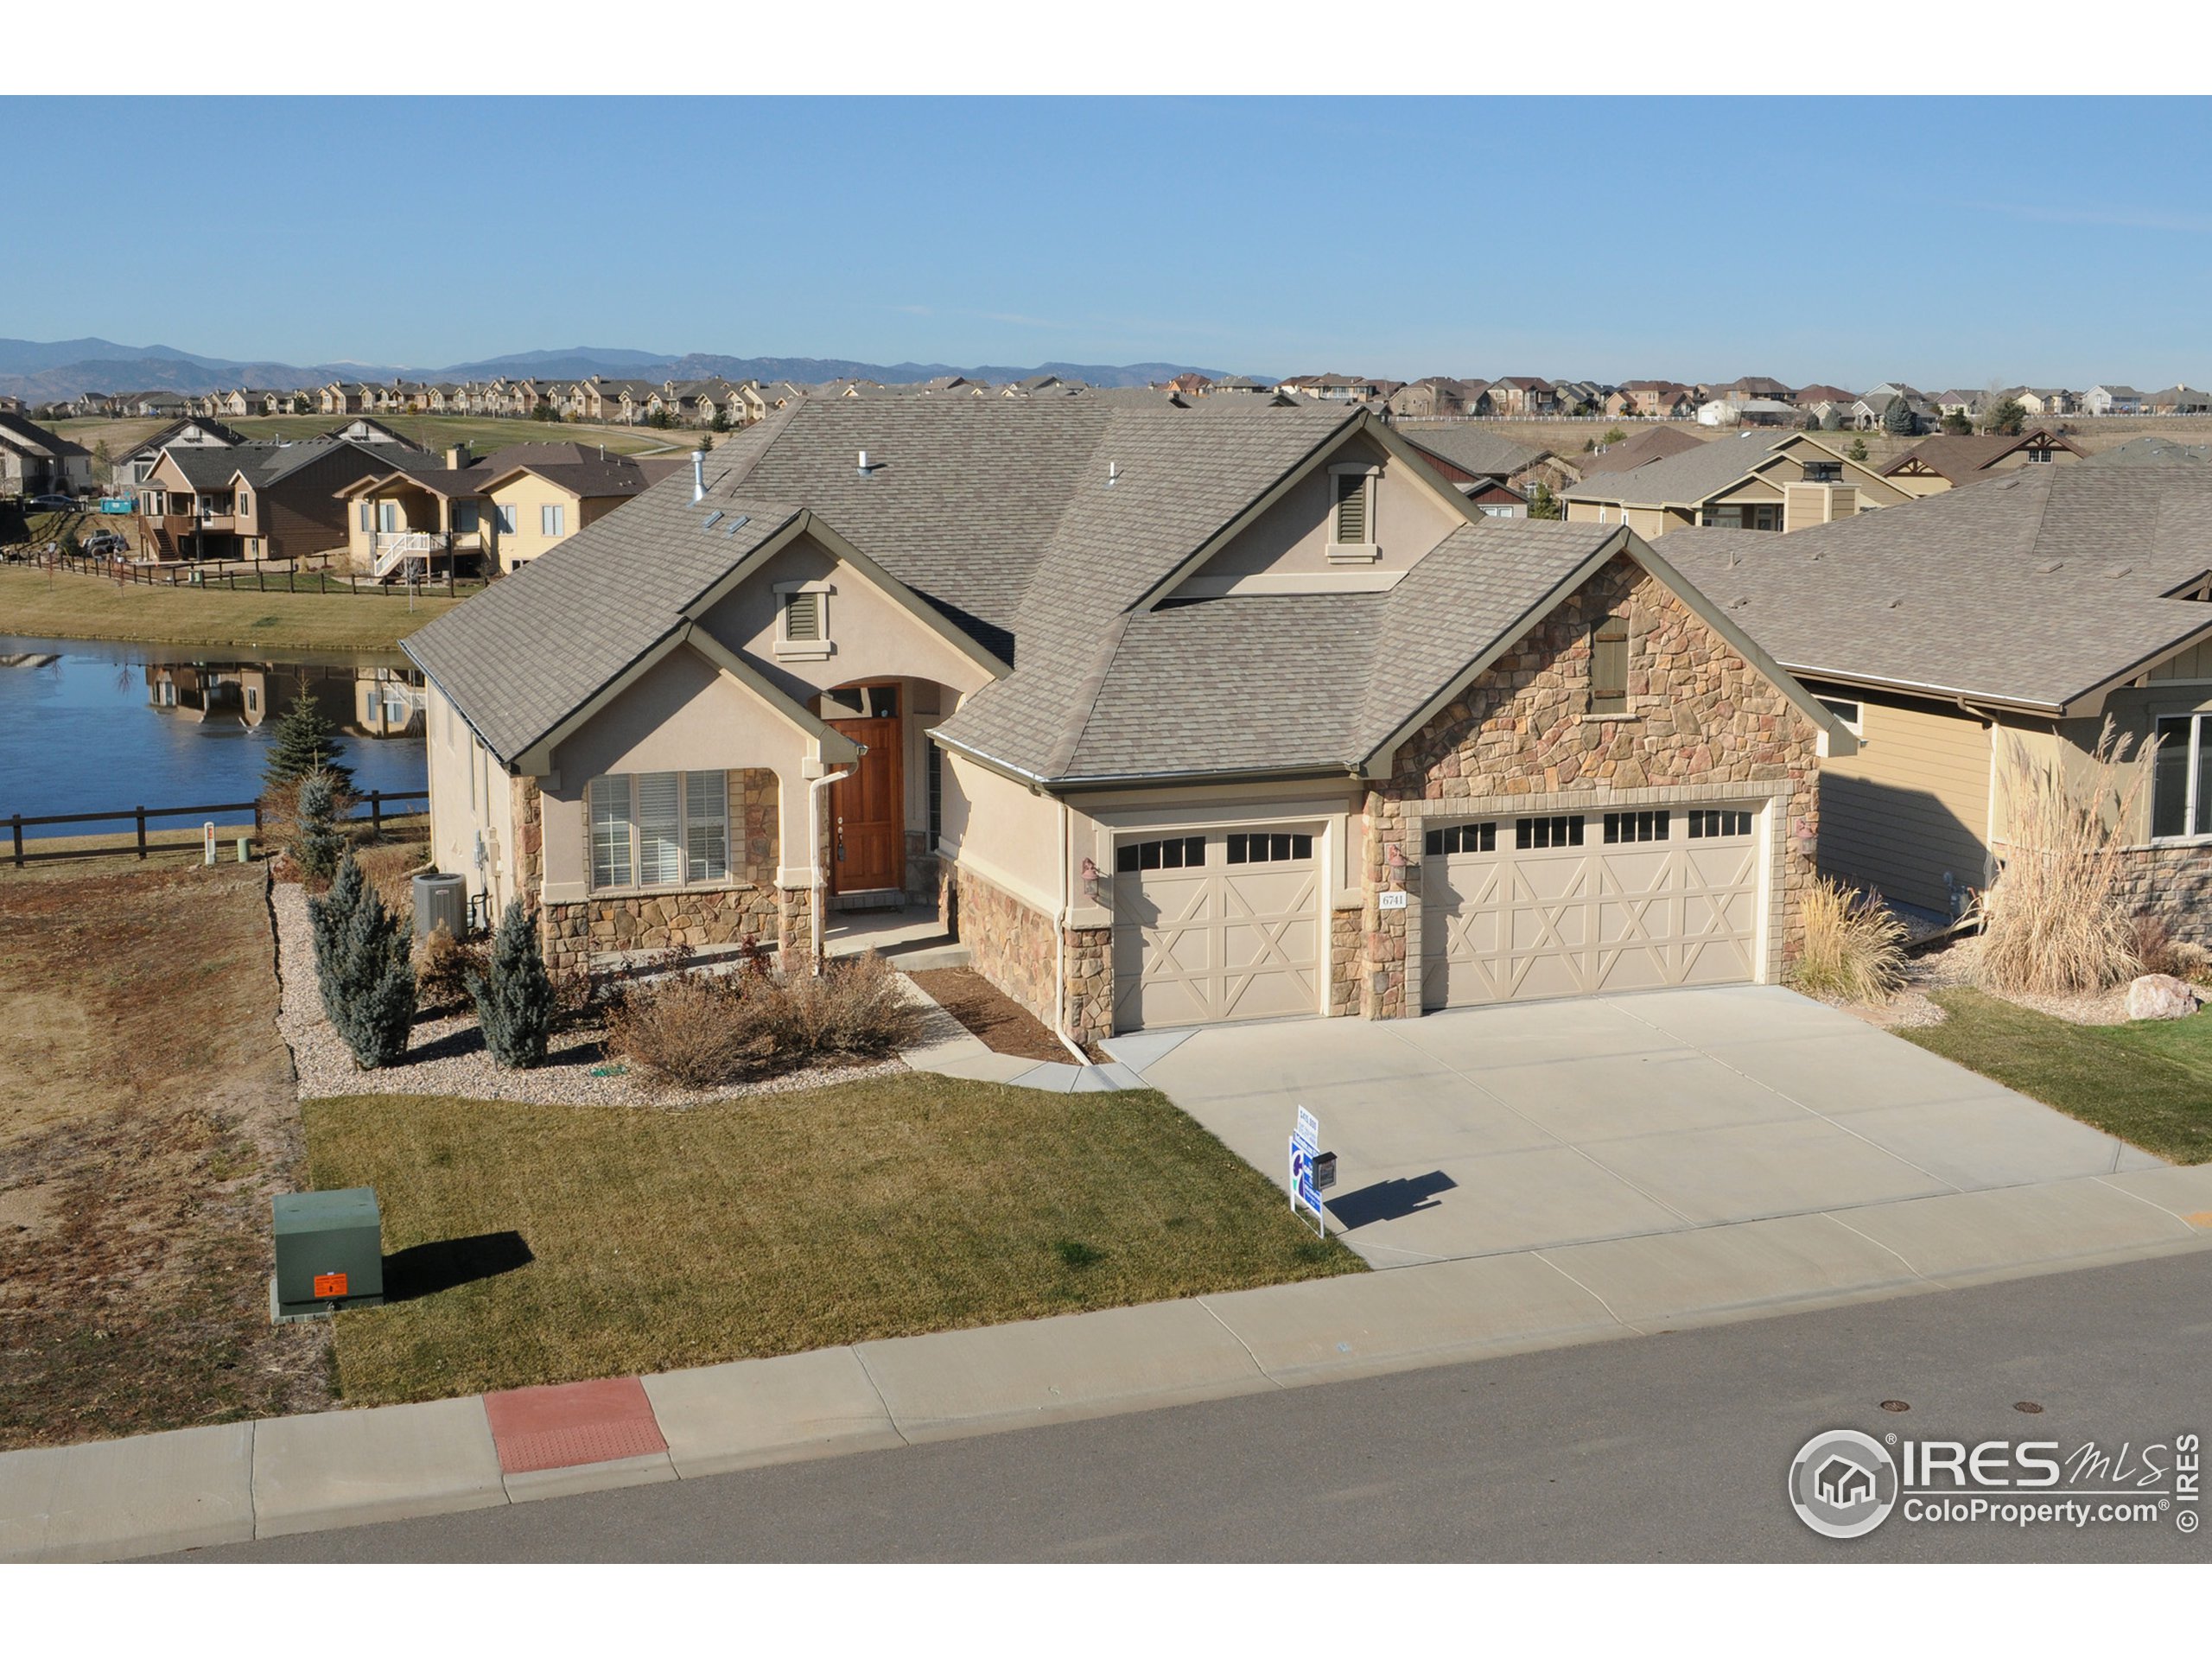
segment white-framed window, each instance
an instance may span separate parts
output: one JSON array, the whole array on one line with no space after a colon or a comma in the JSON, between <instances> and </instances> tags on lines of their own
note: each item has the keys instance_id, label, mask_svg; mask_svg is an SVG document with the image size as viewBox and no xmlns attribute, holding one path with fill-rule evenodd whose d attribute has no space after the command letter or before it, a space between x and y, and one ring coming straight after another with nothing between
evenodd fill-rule
<instances>
[{"instance_id":1,"label":"white-framed window","mask_svg":"<svg viewBox=\"0 0 2212 1659\"><path fill-rule=\"evenodd\" d=\"M593 779L588 788L592 887L595 890L632 887L658 888L725 880L729 874L729 832L727 772L716 770L607 775Z\"/></svg>"},{"instance_id":2,"label":"white-framed window","mask_svg":"<svg viewBox=\"0 0 2212 1659\"><path fill-rule=\"evenodd\" d=\"M518 521L518 508L512 504L504 504L494 506L499 531L503 534L511 535L517 533Z\"/></svg>"},{"instance_id":3,"label":"white-framed window","mask_svg":"<svg viewBox=\"0 0 2212 1659\"><path fill-rule=\"evenodd\" d=\"M558 504L547 504L541 506L541 534L548 538L559 537L564 534L564 505Z\"/></svg>"},{"instance_id":4,"label":"white-framed window","mask_svg":"<svg viewBox=\"0 0 2212 1659\"><path fill-rule=\"evenodd\" d=\"M370 502L365 499L359 504L358 522L359 530L365 533L372 531L372 507Z\"/></svg>"},{"instance_id":5,"label":"white-framed window","mask_svg":"<svg viewBox=\"0 0 2212 1659\"><path fill-rule=\"evenodd\" d=\"M377 504L378 526L379 532L388 534L396 532L397 529L397 505L396 502L383 501Z\"/></svg>"},{"instance_id":6,"label":"white-framed window","mask_svg":"<svg viewBox=\"0 0 2212 1659\"><path fill-rule=\"evenodd\" d=\"M2159 717L2155 724L2158 747L2154 763L2152 794L2152 836L2156 840L2212 835L2212 732L2207 732L2212 715L2192 714Z\"/></svg>"},{"instance_id":7,"label":"white-framed window","mask_svg":"<svg viewBox=\"0 0 2212 1659\"><path fill-rule=\"evenodd\" d=\"M1817 699L1822 707L1834 715L1855 736L1864 737L1864 705L1859 700L1839 697L1821 696Z\"/></svg>"}]
</instances>

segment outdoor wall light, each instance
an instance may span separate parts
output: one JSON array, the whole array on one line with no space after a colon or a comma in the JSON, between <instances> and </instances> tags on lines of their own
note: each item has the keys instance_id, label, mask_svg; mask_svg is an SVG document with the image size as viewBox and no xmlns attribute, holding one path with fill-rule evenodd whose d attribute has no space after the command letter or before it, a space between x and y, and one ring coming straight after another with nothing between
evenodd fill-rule
<instances>
[{"instance_id":1,"label":"outdoor wall light","mask_svg":"<svg viewBox=\"0 0 2212 1659\"><path fill-rule=\"evenodd\" d=\"M1080 874L1086 899L1095 902L1098 897L1100 880L1100 872L1093 858L1085 855L1080 865Z\"/></svg>"}]
</instances>

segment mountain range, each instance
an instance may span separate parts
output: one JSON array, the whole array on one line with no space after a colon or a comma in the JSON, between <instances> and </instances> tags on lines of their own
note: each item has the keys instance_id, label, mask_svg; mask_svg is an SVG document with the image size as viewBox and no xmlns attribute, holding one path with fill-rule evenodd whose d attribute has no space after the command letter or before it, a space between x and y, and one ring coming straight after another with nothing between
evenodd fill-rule
<instances>
[{"instance_id":1,"label":"mountain range","mask_svg":"<svg viewBox=\"0 0 2212 1659\"><path fill-rule=\"evenodd\" d=\"M170 391L198 393L242 386L287 389L344 380L470 380L514 375L576 380L591 375L644 379L787 379L809 384L847 377L901 384L957 373L996 384L1048 373L1103 386L1141 386L1189 371L1192 365L1161 362L1116 365L1050 362L1026 367L905 362L887 365L851 359L783 357L742 358L708 353L671 355L626 348L580 346L526 352L442 366L383 365L349 362L301 365L212 358L161 345L138 346L92 337L51 342L0 338L0 391L36 403L64 399L86 391ZM1198 370L1217 379L1225 371Z\"/></svg>"}]
</instances>

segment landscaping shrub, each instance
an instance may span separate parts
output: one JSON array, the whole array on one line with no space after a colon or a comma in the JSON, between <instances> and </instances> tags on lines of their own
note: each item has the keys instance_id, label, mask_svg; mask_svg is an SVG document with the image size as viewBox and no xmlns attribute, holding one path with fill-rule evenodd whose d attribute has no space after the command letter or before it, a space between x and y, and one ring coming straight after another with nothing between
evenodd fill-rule
<instances>
[{"instance_id":1,"label":"landscaping shrub","mask_svg":"<svg viewBox=\"0 0 2212 1659\"><path fill-rule=\"evenodd\" d=\"M349 854L341 862L328 898L308 901L318 975L327 1014L362 1069L377 1069L397 1063L404 1056L416 1005L416 986L404 931Z\"/></svg>"},{"instance_id":2,"label":"landscaping shrub","mask_svg":"<svg viewBox=\"0 0 2212 1659\"><path fill-rule=\"evenodd\" d=\"M303 824L302 794L311 773L305 773L276 785L264 787L260 798L263 844L277 851L277 879L308 880L297 856ZM358 804L358 798L338 773L325 769L321 774L330 785L330 820L333 832L342 840L351 838L345 824ZM310 884L318 886L328 879L333 871L327 869Z\"/></svg>"},{"instance_id":3,"label":"landscaping shrub","mask_svg":"<svg viewBox=\"0 0 2212 1659\"><path fill-rule=\"evenodd\" d=\"M1904 983L1905 930L1903 923L1874 893L1859 892L1831 878L1822 878L1808 890L1804 901L1805 944L1791 975L1796 986L1810 995L1834 997L1852 1002L1878 1003L1888 1000Z\"/></svg>"},{"instance_id":4,"label":"landscaping shrub","mask_svg":"<svg viewBox=\"0 0 2212 1659\"><path fill-rule=\"evenodd\" d=\"M608 1052L652 1077L688 1088L702 1088L733 1082L764 1056L765 1039L760 1004L734 976L683 974L626 987L610 1006L607 1023Z\"/></svg>"},{"instance_id":5,"label":"landscaping shrub","mask_svg":"<svg viewBox=\"0 0 2212 1659\"><path fill-rule=\"evenodd\" d=\"M719 975L684 971L626 986L607 1016L609 1051L653 1076L695 1089L732 1082L746 1075L794 1067L821 1060L877 1058L891 1055L918 1040L923 1027L923 1009L903 992L896 972L872 951L861 957L832 961L821 976L779 980L755 969Z\"/></svg>"},{"instance_id":6,"label":"landscaping shrub","mask_svg":"<svg viewBox=\"0 0 2212 1659\"><path fill-rule=\"evenodd\" d=\"M1983 976L1993 988L2062 995L2101 990L2140 971L2133 945L2134 924L2123 902L2124 848L2152 766L2150 753L2133 769L2123 767L2129 740L2117 736L2109 718L2084 767L2035 760L2017 737L2008 737L2001 766L2003 791L2010 811L2002 842L2004 868L1980 906L1986 937L1980 961Z\"/></svg>"},{"instance_id":7,"label":"landscaping shrub","mask_svg":"<svg viewBox=\"0 0 2212 1659\"><path fill-rule=\"evenodd\" d=\"M469 979L484 972L487 965L486 954L479 942L457 940L442 919L418 950L416 964L418 1008L424 1013L442 1012L467 1006L471 1000L468 986Z\"/></svg>"},{"instance_id":8,"label":"landscaping shrub","mask_svg":"<svg viewBox=\"0 0 2212 1659\"><path fill-rule=\"evenodd\" d=\"M338 826L337 783L332 773L318 770L299 779L296 790L296 814L286 847L303 882L318 885L327 881L334 874L346 846L344 833Z\"/></svg>"},{"instance_id":9,"label":"landscaping shrub","mask_svg":"<svg viewBox=\"0 0 2212 1659\"><path fill-rule=\"evenodd\" d=\"M920 1006L905 995L895 971L872 950L856 957L832 959L819 976L801 976L774 983L765 998L764 1014L771 1040L779 1056L795 1061L829 1057L879 1057L893 1054L918 1040L925 1020Z\"/></svg>"},{"instance_id":10,"label":"landscaping shrub","mask_svg":"<svg viewBox=\"0 0 2212 1659\"><path fill-rule=\"evenodd\" d=\"M2198 945L2176 938L2164 917L2149 912L2137 913L2129 923L2127 944L2130 954L2135 958L2142 973L2166 975L2181 979L2202 982L2212 973L2212 955Z\"/></svg>"},{"instance_id":11,"label":"landscaping shrub","mask_svg":"<svg viewBox=\"0 0 2212 1659\"><path fill-rule=\"evenodd\" d=\"M556 1010L556 996L542 955L536 917L518 896L507 904L492 944L487 972L467 976L467 988L475 1002L485 1044L497 1065L510 1068L528 1068L543 1063Z\"/></svg>"}]
</instances>

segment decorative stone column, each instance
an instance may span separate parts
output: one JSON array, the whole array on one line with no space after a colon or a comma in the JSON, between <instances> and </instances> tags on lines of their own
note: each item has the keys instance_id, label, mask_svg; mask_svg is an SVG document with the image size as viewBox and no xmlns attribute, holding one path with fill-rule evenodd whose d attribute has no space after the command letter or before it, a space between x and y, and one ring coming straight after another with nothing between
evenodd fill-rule
<instances>
[{"instance_id":1,"label":"decorative stone column","mask_svg":"<svg viewBox=\"0 0 2212 1659\"><path fill-rule=\"evenodd\" d=\"M1363 861L1361 921L1363 967L1359 1006L1363 1016L1371 1019L1397 1019L1419 1011L1408 995L1408 935L1412 905L1419 901L1408 892L1408 908L1382 909L1380 899L1384 892L1408 890L1409 861L1392 864L1393 849L1405 861L1405 823L1396 803L1381 791L1370 791L1365 807L1369 830Z\"/></svg>"}]
</instances>

